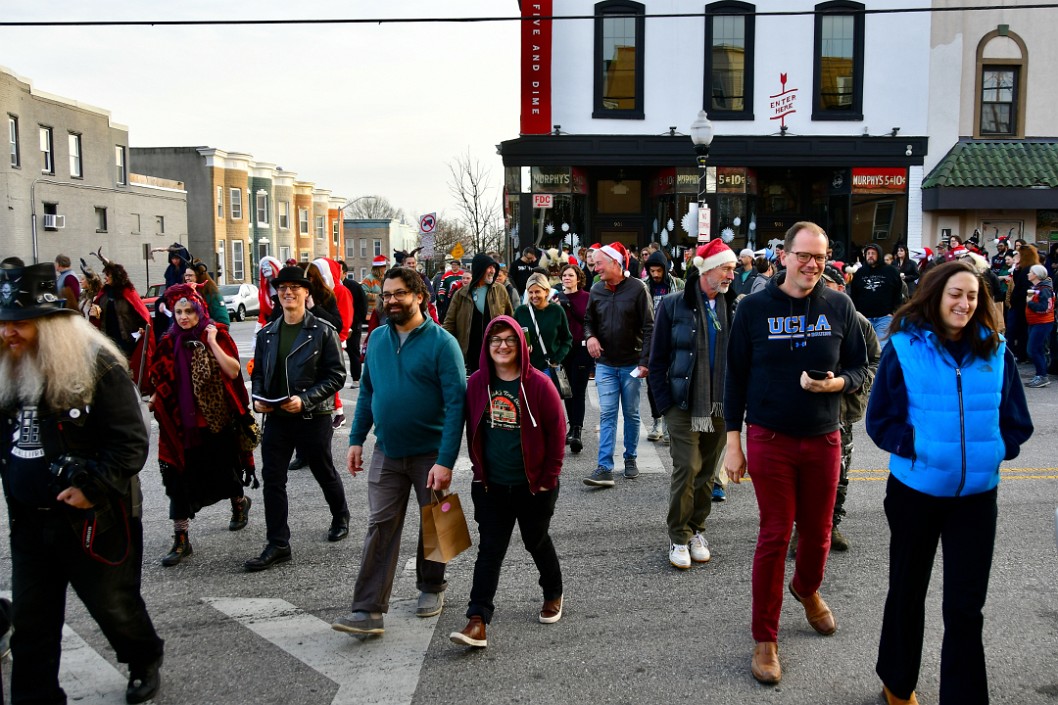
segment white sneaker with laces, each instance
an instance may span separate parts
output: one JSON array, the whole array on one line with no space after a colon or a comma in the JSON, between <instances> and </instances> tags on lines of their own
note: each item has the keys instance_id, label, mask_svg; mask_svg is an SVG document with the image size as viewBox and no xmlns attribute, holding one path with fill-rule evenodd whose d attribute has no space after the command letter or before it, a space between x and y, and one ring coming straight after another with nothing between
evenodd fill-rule
<instances>
[{"instance_id":1,"label":"white sneaker with laces","mask_svg":"<svg viewBox=\"0 0 1058 705\"><path fill-rule=\"evenodd\" d=\"M705 563L711 561L711 555L707 541L700 533L696 533L691 539L689 545L689 553L691 560L697 563Z\"/></svg>"},{"instance_id":2,"label":"white sneaker with laces","mask_svg":"<svg viewBox=\"0 0 1058 705\"><path fill-rule=\"evenodd\" d=\"M658 418L653 420L651 428L646 437L648 441L655 442L661 439L663 433L662 426L662 419Z\"/></svg>"},{"instance_id":3,"label":"white sneaker with laces","mask_svg":"<svg viewBox=\"0 0 1058 705\"><path fill-rule=\"evenodd\" d=\"M691 567L691 559L687 545L670 543L669 559L671 564L678 569L685 570Z\"/></svg>"}]
</instances>

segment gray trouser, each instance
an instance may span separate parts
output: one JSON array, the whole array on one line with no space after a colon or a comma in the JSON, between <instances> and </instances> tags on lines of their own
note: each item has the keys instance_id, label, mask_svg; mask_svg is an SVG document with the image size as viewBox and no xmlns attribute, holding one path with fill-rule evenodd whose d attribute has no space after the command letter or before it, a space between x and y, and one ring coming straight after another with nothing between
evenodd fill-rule
<instances>
[{"instance_id":1,"label":"gray trouser","mask_svg":"<svg viewBox=\"0 0 1058 705\"><path fill-rule=\"evenodd\" d=\"M712 509L712 488L714 477L726 446L726 429L722 420L713 419L715 431L708 433L691 431L691 414L674 406L664 413L670 438L670 453L673 463L667 519L669 538L673 543L685 545L695 533L703 531L705 522Z\"/></svg>"},{"instance_id":2,"label":"gray trouser","mask_svg":"<svg viewBox=\"0 0 1058 705\"><path fill-rule=\"evenodd\" d=\"M846 498L849 481L848 474L854 450L853 437L853 423L845 422L840 426L841 446L841 456L840 473L835 502L832 525L836 528L846 513L843 507Z\"/></svg>"},{"instance_id":3,"label":"gray trouser","mask_svg":"<svg viewBox=\"0 0 1058 705\"><path fill-rule=\"evenodd\" d=\"M419 507L424 506L432 501L426 482L430 468L437 462L436 454L419 455L402 458L388 458L377 447L373 453L368 471L368 502L370 512L367 531L362 550L360 570L355 584L352 611L388 612L389 602L396 571L404 521L411 490L414 489ZM421 525L420 524L416 563L417 588L421 591L437 593L446 589L445 564L424 559Z\"/></svg>"}]
</instances>

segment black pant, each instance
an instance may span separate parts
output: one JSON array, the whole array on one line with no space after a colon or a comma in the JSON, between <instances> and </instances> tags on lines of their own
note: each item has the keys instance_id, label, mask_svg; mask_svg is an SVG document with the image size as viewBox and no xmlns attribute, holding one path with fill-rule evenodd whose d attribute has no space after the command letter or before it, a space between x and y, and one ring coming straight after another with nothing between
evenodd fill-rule
<instances>
[{"instance_id":1,"label":"black pant","mask_svg":"<svg viewBox=\"0 0 1058 705\"><path fill-rule=\"evenodd\" d=\"M346 341L346 351L350 361L349 372L352 380L359 382L362 372L362 364L360 358L360 346L363 329L362 324L356 323L351 328L350 334Z\"/></svg>"},{"instance_id":2,"label":"black pant","mask_svg":"<svg viewBox=\"0 0 1058 705\"><path fill-rule=\"evenodd\" d=\"M116 566L92 558L81 548L80 535L71 522L72 511L59 507L44 511L9 502L11 526L12 578L12 674L11 691L13 703L66 703L66 696L59 684L59 669L67 587L71 585L115 651L117 660L136 668L146 667L163 657L163 642L156 633L141 595L142 527L140 519L129 517L126 526L124 513L103 534L118 532L123 550L127 541L128 555Z\"/></svg>"},{"instance_id":3,"label":"black pant","mask_svg":"<svg viewBox=\"0 0 1058 705\"><path fill-rule=\"evenodd\" d=\"M480 615L486 624L490 623L495 608L493 602L498 586L501 565L506 554L516 521L519 526L525 548L533 558L540 573L539 584L543 590L544 600L556 599L563 594L562 575L557 555L548 531L558 494L558 488L549 492L530 493L528 485L510 486L492 484L486 489L483 483L475 481L472 485L472 498L474 506L474 518L479 528L479 544L467 616Z\"/></svg>"},{"instance_id":4,"label":"black pant","mask_svg":"<svg viewBox=\"0 0 1058 705\"><path fill-rule=\"evenodd\" d=\"M988 703L987 676L982 638L983 620L982 611L986 598L995 539L997 511L997 490L961 497L936 497L918 492L890 475L884 506L891 532L889 589L885 605L876 671L886 686L898 697L908 698L916 686L920 668L924 627L924 605L938 542L943 546L943 613L944 629L941 657L940 705L975 705Z\"/></svg>"},{"instance_id":5,"label":"black pant","mask_svg":"<svg viewBox=\"0 0 1058 705\"><path fill-rule=\"evenodd\" d=\"M289 545L288 506L286 487L289 463L296 448L299 456L307 461L314 477L322 489L333 518L349 516L343 485L334 465L331 450L332 428L330 415L314 415L309 417L269 414L265 422L262 440L262 476L267 538L270 545L285 547Z\"/></svg>"},{"instance_id":6,"label":"black pant","mask_svg":"<svg viewBox=\"0 0 1058 705\"><path fill-rule=\"evenodd\" d=\"M572 390L572 398L564 400L568 422L571 427L583 427L585 412L585 395L591 372L594 368L594 362L588 353L585 346L575 344L571 351L566 357L563 364Z\"/></svg>"}]
</instances>

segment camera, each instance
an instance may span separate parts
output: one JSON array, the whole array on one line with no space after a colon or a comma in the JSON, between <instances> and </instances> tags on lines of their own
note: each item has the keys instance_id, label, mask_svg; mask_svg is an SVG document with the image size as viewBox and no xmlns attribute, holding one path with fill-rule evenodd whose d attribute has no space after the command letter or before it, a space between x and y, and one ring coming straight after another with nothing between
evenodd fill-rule
<instances>
[{"instance_id":1,"label":"camera","mask_svg":"<svg viewBox=\"0 0 1058 705\"><path fill-rule=\"evenodd\" d=\"M88 485L90 478L90 473L87 468L84 460L64 454L49 465L55 484L60 491L72 487L81 489Z\"/></svg>"}]
</instances>

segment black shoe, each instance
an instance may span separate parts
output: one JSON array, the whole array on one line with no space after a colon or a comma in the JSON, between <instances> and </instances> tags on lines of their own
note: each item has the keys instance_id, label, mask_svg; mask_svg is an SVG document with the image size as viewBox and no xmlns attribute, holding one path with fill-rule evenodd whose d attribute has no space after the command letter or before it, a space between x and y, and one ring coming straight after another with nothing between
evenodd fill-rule
<instances>
[{"instance_id":1,"label":"black shoe","mask_svg":"<svg viewBox=\"0 0 1058 705\"><path fill-rule=\"evenodd\" d=\"M146 702L156 695L160 687L160 668L163 660L160 658L155 662L146 666L130 667L130 676L126 691L126 702L132 705Z\"/></svg>"},{"instance_id":2,"label":"black shoe","mask_svg":"<svg viewBox=\"0 0 1058 705\"><path fill-rule=\"evenodd\" d=\"M335 542L345 539L349 534L349 516L334 517L327 537L329 542Z\"/></svg>"},{"instance_id":3,"label":"black shoe","mask_svg":"<svg viewBox=\"0 0 1058 705\"><path fill-rule=\"evenodd\" d=\"M570 449L572 453L580 453L583 448L583 445L581 437L582 428L578 426L572 428L571 435L569 443Z\"/></svg>"},{"instance_id":4,"label":"black shoe","mask_svg":"<svg viewBox=\"0 0 1058 705\"><path fill-rule=\"evenodd\" d=\"M170 567L178 565L183 559L193 555L193 549L188 537L188 532L184 531L177 531L174 537L174 543L170 551L161 561L162 565L166 567Z\"/></svg>"},{"instance_id":5,"label":"black shoe","mask_svg":"<svg viewBox=\"0 0 1058 705\"><path fill-rule=\"evenodd\" d=\"M288 467L288 471L294 471L302 469L308 467L308 461L300 457L295 455Z\"/></svg>"},{"instance_id":6,"label":"black shoe","mask_svg":"<svg viewBox=\"0 0 1058 705\"><path fill-rule=\"evenodd\" d=\"M232 516L228 527L230 531L238 531L246 527L248 523L248 513L252 504L250 496L243 496L239 502L233 503L232 510Z\"/></svg>"},{"instance_id":7,"label":"black shoe","mask_svg":"<svg viewBox=\"0 0 1058 705\"><path fill-rule=\"evenodd\" d=\"M277 563L286 562L291 559L291 550L289 546L282 547L269 544L265 548L259 557L248 560L244 564L244 568L249 572L255 572L264 570Z\"/></svg>"}]
</instances>

